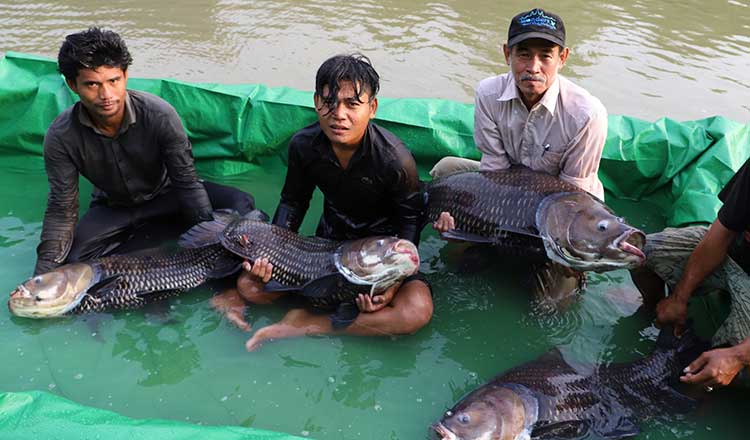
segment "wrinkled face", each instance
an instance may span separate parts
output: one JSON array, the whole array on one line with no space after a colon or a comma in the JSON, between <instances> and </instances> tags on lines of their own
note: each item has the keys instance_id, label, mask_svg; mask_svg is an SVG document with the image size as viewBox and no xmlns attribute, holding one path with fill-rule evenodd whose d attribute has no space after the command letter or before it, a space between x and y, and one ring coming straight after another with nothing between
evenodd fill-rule
<instances>
[{"instance_id":1,"label":"wrinkled face","mask_svg":"<svg viewBox=\"0 0 750 440\"><path fill-rule=\"evenodd\" d=\"M15 316L34 318L49 318L61 316L78 304L93 281L93 271L90 265L80 263L76 263L59 267L51 272L33 277L17 287L11 294L8 304L10 310Z\"/></svg>"},{"instance_id":2,"label":"wrinkled face","mask_svg":"<svg viewBox=\"0 0 750 440\"><path fill-rule=\"evenodd\" d=\"M363 239L355 240L344 243L337 253L337 264L344 275L353 282L363 284L375 284L378 292L384 290L391 285L417 272L419 265L419 256L416 246L410 241L393 237L371 237Z\"/></svg>"},{"instance_id":3,"label":"wrinkled face","mask_svg":"<svg viewBox=\"0 0 750 440\"><path fill-rule=\"evenodd\" d=\"M586 193L568 193L548 197L541 205L537 213L537 225L544 242L549 259L581 271L591 270L600 272L622 268L630 269L640 266L646 260L642 249L645 243L645 233L625 223L623 219L615 215L606 206Z\"/></svg>"},{"instance_id":4,"label":"wrinkled face","mask_svg":"<svg viewBox=\"0 0 750 440\"><path fill-rule=\"evenodd\" d=\"M328 97L328 86L323 88L323 97L315 95L314 102L321 128L334 147L355 148L360 145L370 120L375 117L377 106L377 98L371 97L366 90L361 90L358 99L355 92L354 84L350 81L342 81L339 85L338 97Z\"/></svg>"},{"instance_id":5,"label":"wrinkled face","mask_svg":"<svg viewBox=\"0 0 750 440\"><path fill-rule=\"evenodd\" d=\"M82 104L93 119L100 121L121 118L124 114L127 78L127 72L119 67L112 67L104 65L93 69L80 69L76 78L75 82L67 81L69 86L79 97Z\"/></svg>"},{"instance_id":6,"label":"wrinkled face","mask_svg":"<svg viewBox=\"0 0 750 440\"><path fill-rule=\"evenodd\" d=\"M570 49L562 49L557 45L546 40L533 38L521 42L510 48L504 45L504 52L506 61L510 68L517 86L523 97L526 104L532 106L539 101L548 88L553 84L560 70L564 65Z\"/></svg>"},{"instance_id":7,"label":"wrinkled face","mask_svg":"<svg viewBox=\"0 0 750 440\"><path fill-rule=\"evenodd\" d=\"M447 411L442 419L431 427L437 439L444 440L515 440L525 432L525 413L524 406L521 400L513 391L503 388L495 388L488 392L480 390L479 395L470 394L451 410Z\"/></svg>"}]
</instances>

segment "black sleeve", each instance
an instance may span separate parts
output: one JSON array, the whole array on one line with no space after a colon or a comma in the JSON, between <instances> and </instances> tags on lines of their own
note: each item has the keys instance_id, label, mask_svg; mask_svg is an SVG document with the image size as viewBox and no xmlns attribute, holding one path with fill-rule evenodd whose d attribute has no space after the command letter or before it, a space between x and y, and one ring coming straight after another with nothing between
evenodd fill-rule
<instances>
[{"instance_id":1,"label":"black sleeve","mask_svg":"<svg viewBox=\"0 0 750 440\"><path fill-rule=\"evenodd\" d=\"M297 233L306 213L316 184L305 171L304 160L302 150L311 146L305 144L295 136L290 142L288 150L288 165L287 172L279 203L273 219L273 224L280 225Z\"/></svg>"},{"instance_id":2,"label":"black sleeve","mask_svg":"<svg viewBox=\"0 0 750 440\"><path fill-rule=\"evenodd\" d=\"M168 175L176 192L184 216L191 224L212 219L212 206L203 184L199 181L195 167L191 144L185 132L180 119L175 110L170 106L170 112L164 115L157 134L159 144Z\"/></svg>"},{"instance_id":3,"label":"black sleeve","mask_svg":"<svg viewBox=\"0 0 750 440\"><path fill-rule=\"evenodd\" d=\"M44 140L44 155L45 169L48 177L49 189L48 200L43 222L40 243L37 248L37 260L34 271L35 275L50 271L64 262L70 250L73 241L75 226L77 222L79 203L78 169L56 137L48 133Z\"/></svg>"},{"instance_id":4,"label":"black sleeve","mask_svg":"<svg viewBox=\"0 0 750 440\"><path fill-rule=\"evenodd\" d=\"M750 158L732 178L722 190L719 195L719 199L724 203L719 211L718 218L722 225L731 230L737 232L745 231L750 225Z\"/></svg>"},{"instance_id":5,"label":"black sleeve","mask_svg":"<svg viewBox=\"0 0 750 440\"><path fill-rule=\"evenodd\" d=\"M399 237L409 240L418 246L420 235L420 221L424 206L424 198L420 188L416 164L410 152L404 147L398 155L394 171L395 176L391 190L397 218L396 222Z\"/></svg>"}]
</instances>

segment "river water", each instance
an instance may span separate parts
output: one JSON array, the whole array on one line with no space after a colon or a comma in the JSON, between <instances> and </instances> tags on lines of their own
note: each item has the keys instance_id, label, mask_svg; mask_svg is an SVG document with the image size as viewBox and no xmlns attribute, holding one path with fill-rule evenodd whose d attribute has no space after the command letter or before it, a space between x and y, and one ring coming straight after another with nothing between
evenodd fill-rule
<instances>
[{"instance_id":1,"label":"river water","mask_svg":"<svg viewBox=\"0 0 750 440\"><path fill-rule=\"evenodd\" d=\"M47 322L11 318L4 307L0 308L0 391L44 389L84 404L112 410L132 417L165 418L196 423L252 426L322 439L424 439L427 427L461 396L503 370L530 360L556 345L579 362L628 361L650 352L657 332L648 316L638 312L639 297L624 271L590 275L586 293L564 313L552 314L533 305L513 268L469 273L456 262L455 250L427 230L420 247L423 269L436 291L434 320L414 336L394 338L315 337L269 343L254 354L244 353L245 335L218 317L209 305L207 289L198 289L172 303L168 315L138 311ZM527 2L474 0L429 2L365 0L356 5L329 1L110 1L102 5L87 0L58 2L14 1L0 3L0 52L15 51L53 57L65 35L96 24L122 33L135 57L131 77L167 77L192 82L257 83L311 90L318 64L335 53L359 51L371 57L382 78L381 96L441 98L471 103L476 82L506 69L500 50L511 15L530 7ZM750 117L750 1L643 1L600 2L564 1L535 3L563 16L572 53L563 73L601 99L610 112L652 120L664 117L688 121L718 114L745 123ZM8 292L31 271L46 195L44 173L2 166L0 181L0 292ZM742 438L749 405L742 393L723 392L688 417L646 424L641 439ZM227 182L253 192L260 207L273 211L284 175L237 176ZM248 316L255 329L282 318L285 309L280 306L251 308ZM650 231L660 227L643 207L614 206L634 224Z\"/></svg>"},{"instance_id":2,"label":"river water","mask_svg":"<svg viewBox=\"0 0 750 440\"><path fill-rule=\"evenodd\" d=\"M383 79L381 96L441 98L471 102L475 85L484 77L507 71L501 50L511 16L532 4L521 1L458 0L438 1L389 0L360 2L255 0L179 1L112 0L105 3L79 0L56 2L26 0L0 3L0 52L19 51L54 57L65 35L95 25L117 30L127 41L135 60L131 75L141 77L169 77L194 82L255 83L312 90L316 69L324 59L336 53L358 51L370 56ZM564 0L534 2L560 14L566 23L571 56L563 72L602 100L609 112L652 120L663 117L685 120L721 115L745 123L750 117L750 4L747 0L683 1L602 1Z\"/></svg>"}]
</instances>

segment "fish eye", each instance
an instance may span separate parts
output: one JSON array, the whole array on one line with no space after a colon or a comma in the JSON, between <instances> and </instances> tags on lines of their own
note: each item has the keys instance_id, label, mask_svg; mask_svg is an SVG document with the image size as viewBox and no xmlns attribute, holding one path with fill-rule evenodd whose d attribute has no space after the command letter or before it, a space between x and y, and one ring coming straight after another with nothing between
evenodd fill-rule
<instances>
[{"instance_id":1,"label":"fish eye","mask_svg":"<svg viewBox=\"0 0 750 440\"><path fill-rule=\"evenodd\" d=\"M41 276L38 276L33 279L35 280L33 280L36 285L37 283L37 285L42 283L42 279Z\"/></svg>"},{"instance_id":2,"label":"fish eye","mask_svg":"<svg viewBox=\"0 0 750 440\"><path fill-rule=\"evenodd\" d=\"M597 228L598 230L603 232L607 230L608 228L609 222L606 220L602 220L597 224Z\"/></svg>"},{"instance_id":3,"label":"fish eye","mask_svg":"<svg viewBox=\"0 0 750 440\"><path fill-rule=\"evenodd\" d=\"M467 424L470 423L471 419L471 418L468 414L462 413L457 418L458 421L463 424Z\"/></svg>"}]
</instances>

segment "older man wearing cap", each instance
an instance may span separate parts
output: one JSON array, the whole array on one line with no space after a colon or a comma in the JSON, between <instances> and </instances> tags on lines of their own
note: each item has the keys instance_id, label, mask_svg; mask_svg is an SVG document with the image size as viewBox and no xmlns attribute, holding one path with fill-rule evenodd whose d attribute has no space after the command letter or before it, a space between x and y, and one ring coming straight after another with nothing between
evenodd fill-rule
<instances>
[{"instance_id":1,"label":"older man wearing cap","mask_svg":"<svg viewBox=\"0 0 750 440\"><path fill-rule=\"evenodd\" d=\"M477 147L482 153L481 162L448 156L436 164L430 173L435 178L461 171L474 170L500 170L518 164L554 175L574 184L602 199L604 195L602 184L597 175L600 160L607 133L607 113L601 102L585 90L558 74L568 58L569 50L565 45L565 27L560 17L539 8L516 15L511 21L507 42L503 47L506 62L511 70L507 73L485 79L479 83L475 94L474 139ZM454 228L454 221L449 213L443 213L434 226L440 233Z\"/></svg>"}]
</instances>

